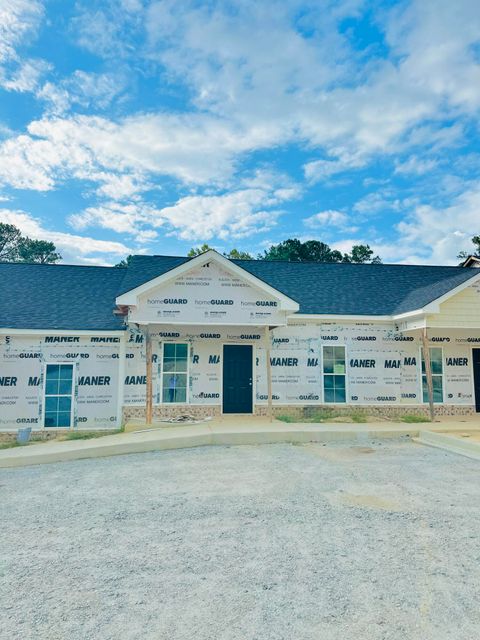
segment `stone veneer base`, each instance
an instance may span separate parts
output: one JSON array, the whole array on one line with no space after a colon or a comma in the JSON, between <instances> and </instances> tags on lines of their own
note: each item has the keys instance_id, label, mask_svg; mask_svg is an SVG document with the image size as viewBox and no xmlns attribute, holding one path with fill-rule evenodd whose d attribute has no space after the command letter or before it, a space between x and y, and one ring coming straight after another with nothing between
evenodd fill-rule
<instances>
[{"instance_id":1,"label":"stone veneer base","mask_svg":"<svg viewBox=\"0 0 480 640\"><path fill-rule=\"evenodd\" d=\"M277 405L273 407L273 415L277 417L285 415L295 419L312 418L319 411L331 410L341 414L349 415L353 413L376 416L391 419L413 414L421 416L429 417L429 407L424 405L420 406L403 406L385 405L381 406L373 405L369 406L337 405L327 404L329 405ZM221 415L221 405L197 405L183 404L181 405L158 405L153 407L153 419L167 419L177 417L181 415L190 415L198 418L217 417ZM460 416L475 415L475 407L471 405L435 405L435 415L440 416ZM145 408L140 406L123 406L123 418L124 422L137 419L145 419ZM254 410L254 416L268 416L268 407L264 405L255 405Z\"/></svg>"}]
</instances>

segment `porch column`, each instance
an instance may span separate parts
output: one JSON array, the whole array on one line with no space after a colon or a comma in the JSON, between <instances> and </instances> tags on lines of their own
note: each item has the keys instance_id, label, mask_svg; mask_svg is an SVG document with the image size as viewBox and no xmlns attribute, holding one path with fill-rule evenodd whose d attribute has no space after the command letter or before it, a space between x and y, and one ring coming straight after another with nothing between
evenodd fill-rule
<instances>
[{"instance_id":1,"label":"porch column","mask_svg":"<svg viewBox=\"0 0 480 640\"><path fill-rule=\"evenodd\" d=\"M117 429L121 428L123 420L123 405L124 395L125 375L126 353L126 336L124 332L120 337L119 352L119 367L118 371L117 394L117 421L116 425Z\"/></svg>"},{"instance_id":2,"label":"porch column","mask_svg":"<svg viewBox=\"0 0 480 640\"><path fill-rule=\"evenodd\" d=\"M152 342L148 324L144 330L145 342L146 364L146 404L145 408L146 420L146 425L152 425L153 403L153 393L152 370Z\"/></svg>"},{"instance_id":3,"label":"porch column","mask_svg":"<svg viewBox=\"0 0 480 640\"><path fill-rule=\"evenodd\" d=\"M265 325L265 342L266 364L267 385L267 389L268 415L271 423L273 419L272 400L272 387L271 364L270 354L271 340L270 327Z\"/></svg>"},{"instance_id":4,"label":"porch column","mask_svg":"<svg viewBox=\"0 0 480 640\"><path fill-rule=\"evenodd\" d=\"M427 329L425 326L422 330L422 346L423 356L425 364L425 370L428 396L430 417L431 421L433 421L435 416L434 410L433 391L433 383L428 340ZM422 382L422 394L423 392L423 380Z\"/></svg>"}]
</instances>

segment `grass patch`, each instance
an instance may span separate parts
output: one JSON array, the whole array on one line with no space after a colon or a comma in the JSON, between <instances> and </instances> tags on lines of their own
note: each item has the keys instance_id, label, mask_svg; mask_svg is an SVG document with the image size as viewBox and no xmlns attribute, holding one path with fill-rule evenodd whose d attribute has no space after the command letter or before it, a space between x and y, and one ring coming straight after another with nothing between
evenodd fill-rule
<instances>
[{"instance_id":1,"label":"grass patch","mask_svg":"<svg viewBox=\"0 0 480 640\"><path fill-rule=\"evenodd\" d=\"M15 439L15 441L3 443L0 444L0 450L3 449L8 449L17 447L22 446L24 446L29 443L18 443Z\"/></svg>"},{"instance_id":2,"label":"grass patch","mask_svg":"<svg viewBox=\"0 0 480 640\"><path fill-rule=\"evenodd\" d=\"M339 417L341 413L332 409L327 408L323 408L316 411L308 418L302 421L308 422L319 423L331 420L334 418Z\"/></svg>"},{"instance_id":3,"label":"grass patch","mask_svg":"<svg viewBox=\"0 0 480 640\"><path fill-rule=\"evenodd\" d=\"M287 423L301 422L302 421L301 419L297 419L291 416L287 415L279 415L278 417L277 415L277 420Z\"/></svg>"},{"instance_id":4,"label":"grass patch","mask_svg":"<svg viewBox=\"0 0 480 640\"><path fill-rule=\"evenodd\" d=\"M308 423L313 424L329 422L337 418L342 418L341 422L366 423L368 422L368 416L364 413L360 411L353 411L350 413L328 408L320 408L308 416L296 417L286 414L277 416L277 419L286 423Z\"/></svg>"},{"instance_id":5,"label":"grass patch","mask_svg":"<svg viewBox=\"0 0 480 640\"><path fill-rule=\"evenodd\" d=\"M352 412L349 417L351 418L352 422L357 423L366 423L367 421L367 417L364 413L358 412Z\"/></svg>"},{"instance_id":6,"label":"grass patch","mask_svg":"<svg viewBox=\"0 0 480 640\"><path fill-rule=\"evenodd\" d=\"M103 432L93 431L72 431L64 435L64 440L83 440L102 437L119 433L123 431L121 428L117 430L107 431Z\"/></svg>"},{"instance_id":7,"label":"grass patch","mask_svg":"<svg viewBox=\"0 0 480 640\"><path fill-rule=\"evenodd\" d=\"M428 417L420 415L412 414L408 414L401 416L400 421L406 423L422 423L431 422L431 421Z\"/></svg>"}]
</instances>

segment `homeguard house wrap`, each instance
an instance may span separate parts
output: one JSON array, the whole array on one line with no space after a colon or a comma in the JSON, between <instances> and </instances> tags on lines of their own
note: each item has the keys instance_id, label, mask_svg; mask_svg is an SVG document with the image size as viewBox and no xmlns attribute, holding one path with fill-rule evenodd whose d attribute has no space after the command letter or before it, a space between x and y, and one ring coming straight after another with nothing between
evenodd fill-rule
<instances>
[{"instance_id":1,"label":"homeguard house wrap","mask_svg":"<svg viewBox=\"0 0 480 640\"><path fill-rule=\"evenodd\" d=\"M480 410L480 271L473 268L388 265L368 265L228 260L212 250L194 258L137 255L127 268L24 264L0 264L0 429L12 429L27 424L37 428L77 428L116 427L129 418L152 419L186 413L201 416L229 413L266 415L303 412L309 407L349 405L376 413L389 414L417 411L464 415Z\"/></svg>"}]
</instances>

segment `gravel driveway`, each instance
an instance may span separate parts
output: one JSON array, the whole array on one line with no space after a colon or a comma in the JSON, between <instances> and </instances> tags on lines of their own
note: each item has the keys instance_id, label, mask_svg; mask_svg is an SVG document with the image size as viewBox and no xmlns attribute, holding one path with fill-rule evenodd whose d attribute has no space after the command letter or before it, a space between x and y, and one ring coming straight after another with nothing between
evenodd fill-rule
<instances>
[{"instance_id":1,"label":"gravel driveway","mask_svg":"<svg viewBox=\"0 0 480 640\"><path fill-rule=\"evenodd\" d=\"M379 640L477 640L480 636L480 463L469 459L407 442L333 445L216 447L142 454L1 471L0 604L0 636L5 639L40 640L182 640Z\"/></svg>"}]
</instances>

